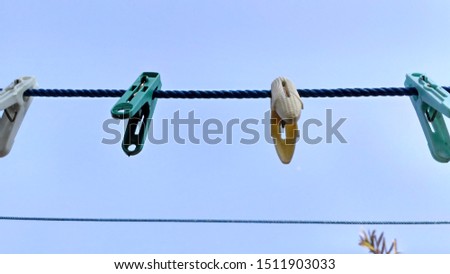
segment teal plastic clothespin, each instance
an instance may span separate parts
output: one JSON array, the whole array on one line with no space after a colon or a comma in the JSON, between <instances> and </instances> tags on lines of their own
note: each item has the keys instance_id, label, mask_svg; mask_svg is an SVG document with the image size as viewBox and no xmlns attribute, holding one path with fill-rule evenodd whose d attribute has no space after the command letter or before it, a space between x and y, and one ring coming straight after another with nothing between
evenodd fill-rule
<instances>
[{"instance_id":1,"label":"teal plastic clothespin","mask_svg":"<svg viewBox=\"0 0 450 274\"><path fill-rule=\"evenodd\" d=\"M128 119L125 133L122 144L123 151L129 156L138 154L143 148L156 104L157 100L158 99L153 97L154 91L161 89L161 82L159 73L153 72L143 72L136 80L128 90L124 94L114 106L111 111L112 117L119 119Z\"/></svg>"},{"instance_id":2,"label":"teal plastic clothespin","mask_svg":"<svg viewBox=\"0 0 450 274\"><path fill-rule=\"evenodd\" d=\"M419 73L406 74L405 87L412 87L416 88L418 92L418 96L411 96L411 100L413 104L417 114L428 143L429 148L434 159L439 162L446 163L450 161L450 136L443 115L450 117L450 93L430 80L426 75Z\"/></svg>"}]
</instances>

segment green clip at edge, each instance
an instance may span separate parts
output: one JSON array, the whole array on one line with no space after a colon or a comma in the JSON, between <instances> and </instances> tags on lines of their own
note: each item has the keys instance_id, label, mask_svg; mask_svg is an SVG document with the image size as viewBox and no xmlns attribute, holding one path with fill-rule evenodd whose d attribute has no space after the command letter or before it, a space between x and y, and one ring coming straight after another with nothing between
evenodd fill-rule
<instances>
[{"instance_id":1,"label":"green clip at edge","mask_svg":"<svg viewBox=\"0 0 450 274\"><path fill-rule=\"evenodd\" d=\"M152 119L157 100L153 95L154 91L161 89L161 82L159 73L153 72L143 72L113 107L111 113L113 118L122 119L128 119L125 133L122 144L123 151L129 156L135 155L142 151Z\"/></svg>"},{"instance_id":2,"label":"green clip at edge","mask_svg":"<svg viewBox=\"0 0 450 274\"><path fill-rule=\"evenodd\" d=\"M444 119L443 114L450 118L450 93L430 80L426 75L419 73L406 74L405 87L412 87L416 88L418 92L418 96L411 96L411 100L414 107L427 140L430 151L434 159L439 162L446 163L450 161L450 136Z\"/></svg>"}]
</instances>

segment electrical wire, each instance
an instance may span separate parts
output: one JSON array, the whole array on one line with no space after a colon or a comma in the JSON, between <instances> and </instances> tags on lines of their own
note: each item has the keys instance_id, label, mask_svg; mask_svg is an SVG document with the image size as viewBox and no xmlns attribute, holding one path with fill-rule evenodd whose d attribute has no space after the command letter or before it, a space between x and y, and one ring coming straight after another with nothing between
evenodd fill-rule
<instances>
[{"instance_id":1,"label":"electrical wire","mask_svg":"<svg viewBox=\"0 0 450 274\"><path fill-rule=\"evenodd\" d=\"M0 216L0 221L29 221L52 222L88 222L111 223L198 223L207 223L212 224L216 223L241 224L280 224L303 225L450 225L450 221L344 221L322 220L256 220L234 219L168 219L156 218L152 219L114 218L77 218L55 217L28 217Z\"/></svg>"}]
</instances>

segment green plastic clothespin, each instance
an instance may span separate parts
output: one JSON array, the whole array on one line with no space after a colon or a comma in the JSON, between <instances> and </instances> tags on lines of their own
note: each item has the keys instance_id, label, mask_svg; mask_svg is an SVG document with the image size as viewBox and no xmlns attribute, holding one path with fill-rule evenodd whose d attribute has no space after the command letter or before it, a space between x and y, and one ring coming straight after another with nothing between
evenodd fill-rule
<instances>
[{"instance_id":1,"label":"green plastic clothespin","mask_svg":"<svg viewBox=\"0 0 450 274\"><path fill-rule=\"evenodd\" d=\"M411 100L413 104L417 114L428 143L429 148L434 159L439 162L446 163L450 161L450 136L443 115L450 117L450 93L430 80L426 75L419 73L406 74L405 87L412 87L416 88L418 92L418 96L411 96Z\"/></svg>"},{"instance_id":2,"label":"green plastic clothespin","mask_svg":"<svg viewBox=\"0 0 450 274\"><path fill-rule=\"evenodd\" d=\"M143 148L148 131L157 101L153 96L154 91L161 89L161 82L159 73L153 72L143 72L136 80L128 90L124 94L114 106L111 111L112 117L119 119L128 119L125 133L122 144L123 151L129 156L138 154Z\"/></svg>"}]
</instances>

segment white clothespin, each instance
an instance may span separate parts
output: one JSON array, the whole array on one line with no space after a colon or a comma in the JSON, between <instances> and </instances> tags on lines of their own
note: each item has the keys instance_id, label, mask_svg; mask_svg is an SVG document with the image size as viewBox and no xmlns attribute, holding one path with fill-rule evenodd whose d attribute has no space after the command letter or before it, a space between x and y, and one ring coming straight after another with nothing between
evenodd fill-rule
<instances>
[{"instance_id":1,"label":"white clothespin","mask_svg":"<svg viewBox=\"0 0 450 274\"><path fill-rule=\"evenodd\" d=\"M24 93L26 90L36 88L37 84L34 77L25 76L17 79L12 83L0 92L0 110L3 110L3 115L0 121L0 157L6 156L10 151L13 145L15 137L18 131L26 113L32 101L32 97L24 97Z\"/></svg>"},{"instance_id":2,"label":"white clothespin","mask_svg":"<svg viewBox=\"0 0 450 274\"><path fill-rule=\"evenodd\" d=\"M303 108L303 104L296 88L290 80L284 77L279 77L272 82L271 89L271 135L274 141L277 153L282 163L286 164L290 163L294 153L295 145L298 140L299 136L297 122L300 117L301 111ZM283 140L281 133L284 128L285 133L285 137Z\"/></svg>"}]
</instances>

